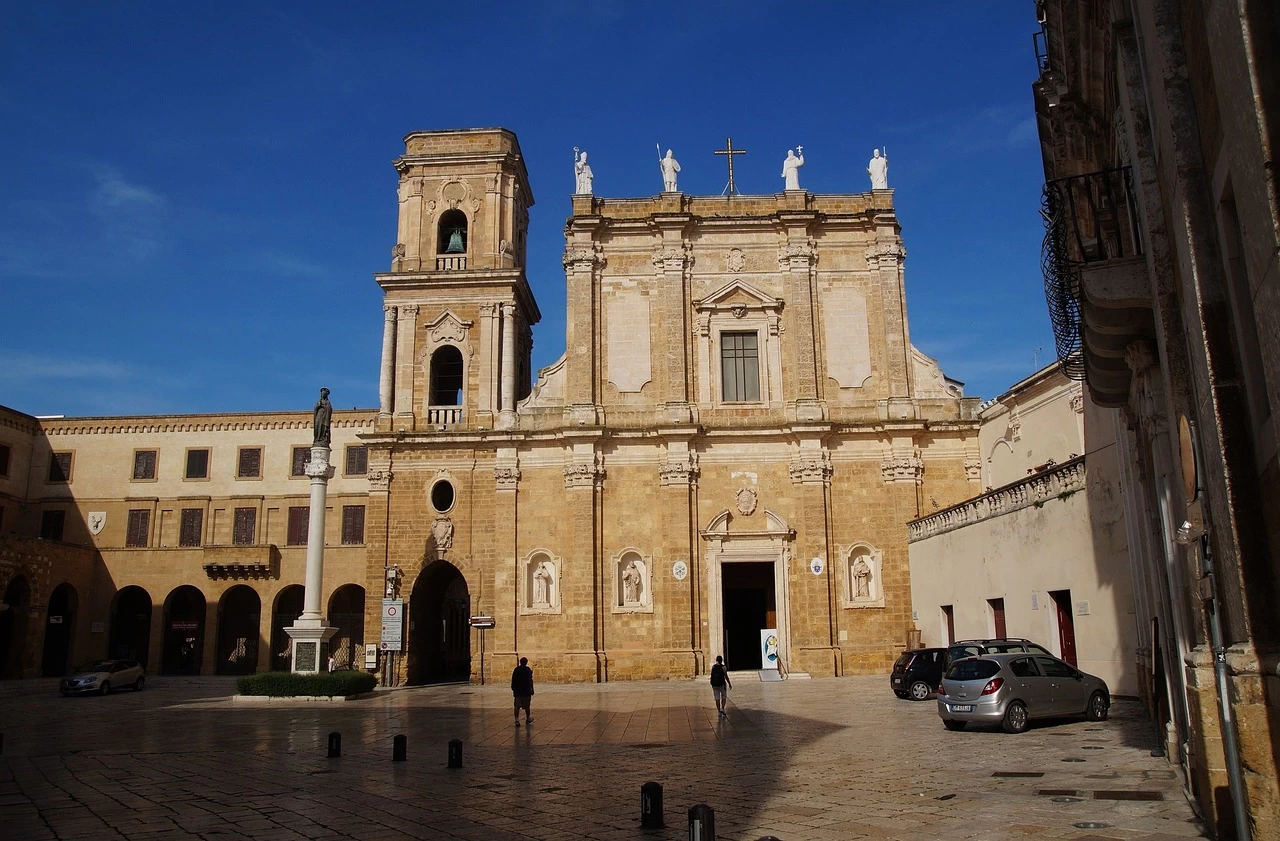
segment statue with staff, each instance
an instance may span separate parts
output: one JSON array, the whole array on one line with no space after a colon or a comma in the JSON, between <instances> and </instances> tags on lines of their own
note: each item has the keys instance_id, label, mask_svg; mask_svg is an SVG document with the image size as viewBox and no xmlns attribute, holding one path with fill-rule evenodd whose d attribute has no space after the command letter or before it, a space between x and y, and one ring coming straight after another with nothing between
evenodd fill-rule
<instances>
[{"instance_id":1,"label":"statue with staff","mask_svg":"<svg viewBox=\"0 0 1280 841\"><path fill-rule=\"evenodd\" d=\"M677 175L681 169L678 161L674 159L672 150L668 149L664 158L661 153L661 148L659 144L655 144L659 157L659 164L662 174L664 187L662 192L678 192L677 183Z\"/></svg>"},{"instance_id":2,"label":"statue with staff","mask_svg":"<svg viewBox=\"0 0 1280 841\"><path fill-rule=\"evenodd\" d=\"M575 188L575 195L590 195L593 191L593 173L587 162L587 152L579 152L579 148L575 146L573 150L574 154Z\"/></svg>"},{"instance_id":3,"label":"statue with staff","mask_svg":"<svg viewBox=\"0 0 1280 841\"><path fill-rule=\"evenodd\" d=\"M873 156L868 165L867 170L873 190L882 189L888 189L887 178L888 163L886 147L882 156L881 149L873 149Z\"/></svg>"}]
</instances>

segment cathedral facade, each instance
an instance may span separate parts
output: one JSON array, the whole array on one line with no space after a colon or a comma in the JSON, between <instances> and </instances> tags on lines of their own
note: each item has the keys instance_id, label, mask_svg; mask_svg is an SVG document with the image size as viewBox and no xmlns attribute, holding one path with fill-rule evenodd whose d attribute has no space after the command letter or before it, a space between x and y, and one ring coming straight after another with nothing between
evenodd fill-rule
<instances>
[{"instance_id":1,"label":"cathedral facade","mask_svg":"<svg viewBox=\"0 0 1280 841\"><path fill-rule=\"evenodd\" d=\"M529 657L541 680L574 681L693 677L723 655L732 670L766 667L762 630L785 674L818 676L886 670L912 630L906 522L980 492L977 403L911 344L907 321L901 232L890 189L826 196L791 189L775 195L704 197L671 192L634 200L576 194L565 232L567 331L564 357L531 376L531 329L541 316L525 276L526 234L533 195L516 135L502 129L412 132L399 159L398 228L390 270L375 276L385 295L378 409L335 413L324 592L338 666L377 668L400 683L504 677L517 656ZM220 673L288 667L285 627L301 609L308 498L304 472L311 413L49 419L0 410L0 583L8 609L0 613L0 668L7 676L58 672L67 662L106 655L142 658L153 672ZM400 653L374 653L386 593L403 598L407 615ZM471 617L493 617L492 629L472 630Z\"/></svg>"}]
</instances>

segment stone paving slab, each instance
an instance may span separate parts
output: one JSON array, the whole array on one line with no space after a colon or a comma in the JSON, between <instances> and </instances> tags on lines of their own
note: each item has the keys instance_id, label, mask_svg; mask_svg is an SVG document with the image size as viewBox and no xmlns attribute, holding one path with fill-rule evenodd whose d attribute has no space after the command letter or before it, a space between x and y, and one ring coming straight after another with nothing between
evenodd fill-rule
<instances>
[{"instance_id":1,"label":"stone paving slab","mask_svg":"<svg viewBox=\"0 0 1280 841\"><path fill-rule=\"evenodd\" d=\"M717 838L750 841L771 833L784 841L864 839L1136 839L1160 841L1203 837L1171 764L1149 756L1150 734L1137 704L1120 700L1109 722L1049 722L1015 737L992 730L944 731L932 703L897 700L882 676L734 685L727 718L717 716L706 683L675 682L538 687L531 726L513 727L508 689L457 685L384 693L355 703L255 706L231 702L231 679L154 677L143 692L63 700L51 680L0 683L0 833L7 841L88 838L320 841L343 839L684 839L688 806L705 801L716 810ZM650 779L663 783L667 829L650 833L639 831L639 786ZM464 769L446 769L446 744L453 737L464 741ZM408 762L390 762L393 736L408 736ZM343 757L324 758L329 731L342 733ZM1138 793L1155 800L1113 799ZM999 771L1043 776L991 776ZM1089 820L1101 828L1074 827Z\"/></svg>"}]
</instances>

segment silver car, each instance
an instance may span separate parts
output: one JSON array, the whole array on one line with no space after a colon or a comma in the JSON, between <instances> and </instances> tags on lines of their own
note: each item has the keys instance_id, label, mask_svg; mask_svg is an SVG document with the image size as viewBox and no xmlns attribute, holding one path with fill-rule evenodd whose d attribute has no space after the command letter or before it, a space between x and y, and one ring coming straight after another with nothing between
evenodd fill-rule
<instances>
[{"instance_id":1,"label":"silver car","mask_svg":"<svg viewBox=\"0 0 1280 841\"><path fill-rule=\"evenodd\" d=\"M947 730L961 730L968 723L1000 724L1007 733L1020 733L1027 730L1031 719L1080 716L1096 721L1106 720L1109 712L1110 697L1107 685L1100 678L1081 672L1058 658L1038 653L1019 652L985 655L958 660L951 664L942 681L937 698L938 712Z\"/></svg>"},{"instance_id":2,"label":"silver car","mask_svg":"<svg viewBox=\"0 0 1280 841\"><path fill-rule=\"evenodd\" d=\"M80 666L60 681L60 692L65 695L93 692L104 695L118 688L129 687L136 691L143 689L145 682L145 670L138 662L131 660L98 660Z\"/></svg>"}]
</instances>

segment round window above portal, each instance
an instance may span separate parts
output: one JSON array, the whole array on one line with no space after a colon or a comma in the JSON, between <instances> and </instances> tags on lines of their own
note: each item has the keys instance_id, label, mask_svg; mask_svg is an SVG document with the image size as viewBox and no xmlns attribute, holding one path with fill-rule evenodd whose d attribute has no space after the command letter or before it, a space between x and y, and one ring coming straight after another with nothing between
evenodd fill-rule
<instances>
[{"instance_id":1,"label":"round window above portal","mask_svg":"<svg viewBox=\"0 0 1280 841\"><path fill-rule=\"evenodd\" d=\"M430 502L434 510L438 513L446 513L451 510L455 503L455 488L449 480L441 479L432 486L430 493Z\"/></svg>"}]
</instances>

